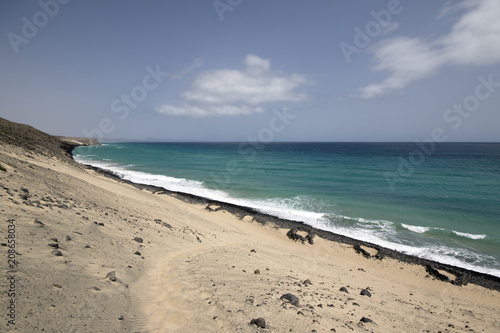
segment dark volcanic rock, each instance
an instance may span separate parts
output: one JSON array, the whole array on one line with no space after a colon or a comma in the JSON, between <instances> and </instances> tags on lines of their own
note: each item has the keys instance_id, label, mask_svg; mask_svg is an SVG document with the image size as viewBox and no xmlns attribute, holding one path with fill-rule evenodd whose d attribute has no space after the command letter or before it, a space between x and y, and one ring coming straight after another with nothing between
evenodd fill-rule
<instances>
[{"instance_id":1,"label":"dark volcanic rock","mask_svg":"<svg viewBox=\"0 0 500 333\"><path fill-rule=\"evenodd\" d=\"M59 244L57 243L50 243L47 245L56 249L60 248L59 247Z\"/></svg>"},{"instance_id":2,"label":"dark volcanic rock","mask_svg":"<svg viewBox=\"0 0 500 333\"><path fill-rule=\"evenodd\" d=\"M346 293L349 293L348 289L346 287L342 287L338 290Z\"/></svg>"},{"instance_id":3,"label":"dark volcanic rock","mask_svg":"<svg viewBox=\"0 0 500 333\"><path fill-rule=\"evenodd\" d=\"M310 245L314 245L314 241L313 239L315 235L313 234L307 234L309 235L305 236L305 238L308 242Z\"/></svg>"},{"instance_id":4,"label":"dark volcanic rock","mask_svg":"<svg viewBox=\"0 0 500 333\"><path fill-rule=\"evenodd\" d=\"M143 238L139 237L135 237L134 240L135 241L139 243L143 243Z\"/></svg>"},{"instance_id":5,"label":"dark volcanic rock","mask_svg":"<svg viewBox=\"0 0 500 333\"><path fill-rule=\"evenodd\" d=\"M362 248L361 247L359 244L355 244L353 247L357 254L361 253L364 257L369 258L371 257L370 253L369 253L365 250Z\"/></svg>"},{"instance_id":6,"label":"dark volcanic rock","mask_svg":"<svg viewBox=\"0 0 500 333\"><path fill-rule=\"evenodd\" d=\"M287 293L288 294L283 294L280 298L281 300L289 303L295 306L299 306L299 298L293 294Z\"/></svg>"},{"instance_id":7,"label":"dark volcanic rock","mask_svg":"<svg viewBox=\"0 0 500 333\"><path fill-rule=\"evenodd\" d=\"M56 256L61 256L63 255L61 251L59 250L53 250L51 253Z\"/></svg>"},{"instance_id":8,"label":"dark volcanic rock","mask_svg":"<svg viewBox=\"0 0 500 333\"><path fill-rule=\"evenodd\" d=\"M360 295L371 297L372 296L370 292L371 291L366 290L368 289L363 289L360 293Z\"/></svg>"},{"instance_id":9,"label":"dark volcanic rock","mask_svg":"<svg viewBox=\"0 0 500 333\"><path fill-rule=\"evenodd\" d=\"M304 244L306 241L310 244L312 245L314 244L314 240L313 239L315 235L311 233L311 230L307 230L300 228L292 228L286 233L287 237L295 241L300 241ZM298 231L303 231L308 233L305 237L299 234L298 235Z\"/></svg>"},{"instance_id":10,"label":"dark volcanic rock","mask_svg":"<svg viewBox=\"0 0 500 333\"><path fill-rule=\"evenodd\" d=\"M362 317L360 320L361 322L366 323L370 323L375 324L375 322L369 318L365 317Z\"/></svg>"},{"instance_id":11,"label":"dark volcanic rock","mask_svg":"<svg viewBox=\"0 0 500 333\"><path fill-rule=\"evenodd\" d=\"M256 319L252 319L250 322L250 325L255 325L260 328L266 328L266 322L264 318L260 317Z\"/></svg>"},{"instance_id":12,"label":"dark volcanic rock","mask_svg":"<svg viewBox=\"0 0 500 333\"><path fill-rule=\"evenodd\" d=\"M298 234L297 235L298 230L297 228L293 228L289 230L286 235L287 235L287 237L295 241L300 241L303 243L305 242L305 238L302 236Z\"/></svg>"},{"instance_id":13,"label":"dark volcanic rock","mask_svg":"<svg viewBox=\"0 0 500 333\"><path fill-rule=\"evenodd\" d=\"M429 265L426 265L426 271L428 274L441 281L448 282L449 282L449 278L446 276L440 273L440 272Z\"/></svg>"}]
</instances>

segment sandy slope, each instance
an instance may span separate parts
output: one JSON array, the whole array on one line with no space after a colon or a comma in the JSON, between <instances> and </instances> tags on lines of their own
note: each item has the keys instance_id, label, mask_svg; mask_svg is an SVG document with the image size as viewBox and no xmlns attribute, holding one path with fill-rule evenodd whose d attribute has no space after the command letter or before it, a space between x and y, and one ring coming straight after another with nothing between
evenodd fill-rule
<instances>
[{"instance_id":1,"label":"sandy slope","mask_svg":"<svg viewBox=\"0 0 500 333\"><path fill-rule=\"evenodd\" d=\"M58 159L28 153L20 148L0 144L0 163L7 171L0 171L1 242L7 243L7 220L13 219L16 227L17 253L15 326L7 326L8 280L3 278L0 284L1 306L0 331L27 332L255 332L439 332L500 332L500 293L471 284L460 287L428 277L424 267L402 263L393 259L367 259L354 251L352 246L329 241L316 237L314 245L295 242L286 237L287 230L276 228L271 221L265 225L254 222L252 216L240 218L224 210L212 211L204 204L190 204L166 194L155 194L106 177L95 172ZM2 277L7 273L7 247L0 246ZM295 294L301 300L297 307L279 299L286 293ZM263 317L267 325L266 330L250 324L251 319ZM111 271L116 271L116 282L105 277ZM63 256L52 254L56 242ZM365 287L370 291L371 297L359 295ZM361 323L363 317L371 319L374 323ZM339 291L344 286L349 292Z\"/></svg>"}]
</instances>

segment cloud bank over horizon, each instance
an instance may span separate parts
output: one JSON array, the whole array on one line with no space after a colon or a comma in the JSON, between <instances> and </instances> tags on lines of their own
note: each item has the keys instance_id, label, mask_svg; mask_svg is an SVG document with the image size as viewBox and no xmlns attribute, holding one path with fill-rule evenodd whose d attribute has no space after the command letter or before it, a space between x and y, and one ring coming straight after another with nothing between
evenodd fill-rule
<instances>
[{"instance_id":1,"label":"cloud bank over horizon","mask_svg":"<svg viewBox=\"0 0 500 333\"><path fill-rule=\"evenodd\" d=\"M480 1L467 0L451 5L447 3L436 18L442 19L460 11L465 11L453 26L448 34L435 39L427 39L419 37L397 37L385 39L374 45L370 51L373 55L374 64L372 71L386 71L391 73L385 80L359 88L358 98L368 99L394 93L402 92L404 88L413 82L433 75L444 66L485 66L500 63L500 1L494 0L484 0Z\"/></svg>"},{"instance_id":2,"label":"cloud bank over horizon","mask_svg":"<svg viewBox=\"0 0 500 333\"><path fill-rule=\"evenodd\" d=\"M162 105L155 108L158 114L169 116L180 116L198 118L204 117L249 115L255 113L265 112L266 110L261 104L276 102L298 102L308 100L308 95L304 92L299 92L298 89L305 85L311 84L311 80L305 74L292 74L288 75L277 71L271 71L270 61L255 55L250 54L244 59L245 71L230 69L219 69L200 72L187 92L182 93L181 98L186 101L182 106L168 105Z\"/></svg>"}]
</instances>

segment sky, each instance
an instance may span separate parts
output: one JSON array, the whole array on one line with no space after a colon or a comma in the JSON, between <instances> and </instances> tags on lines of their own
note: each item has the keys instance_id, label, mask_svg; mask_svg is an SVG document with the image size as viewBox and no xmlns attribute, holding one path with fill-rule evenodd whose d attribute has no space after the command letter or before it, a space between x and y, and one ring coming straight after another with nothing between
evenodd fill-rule
<instances>
[{"instance_id":1,"label":"sky","mask_svg":"<svg viewBox=\"0 0 500 333\"><path fill-rule=\"evenodd\" d=\"M28 124L54 135L93 137L103 141L126 140L171 141L363 141L446 142L467 141L500 142L500 0L445 1L441 0L313 0L153 0L149 1L42 0L37 1L1 1L0 6L0 116L12 121Z\"/></svg>"}]
</instances>

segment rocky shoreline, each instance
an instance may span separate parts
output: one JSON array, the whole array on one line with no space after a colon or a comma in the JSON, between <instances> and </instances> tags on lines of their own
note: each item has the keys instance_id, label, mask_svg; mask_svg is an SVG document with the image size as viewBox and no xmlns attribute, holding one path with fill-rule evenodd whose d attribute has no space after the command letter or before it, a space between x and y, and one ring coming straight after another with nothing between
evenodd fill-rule
<instances>
[{"instance_id":1,"label":"rocky shoreline","mask_svg":"<svg viewBox=\"0 0 500 333\"><path fill-rule=\"evenodd\" d=\"M450 265L444 264L434 261L406 254L374 244L312 227L302 222L284 219L271 215L262 213L252 208L223 202L185 193L167 190L161 187L150 185L136 183L122 178L113 172L97 167L87 165L85 166L106 176L121 182L129 184L139 189L145 189L157 194L167 194L189 203L200 204L206 204L209 211L212 206L218 207L217 210L226 210L240 219L248 215L253 216L254 220L261 224L267 224L271 222L278 228L288 229L305 233L301 241L298 237L288 236L294 240L298 240L304 243L306 238L312 239L316 236L331 241L351 245L354 251L368 259L373 259L382 260L385 258L392 258L405 263L419 265L424 267L430 276L441 281L459 286L471 283L500 292L500 278L498 277ZM450 277L439 272L441 271L446 272L454 277ZM367 248L376 252L372 254L363 248Z\"/></svg>"}]
</instances>

